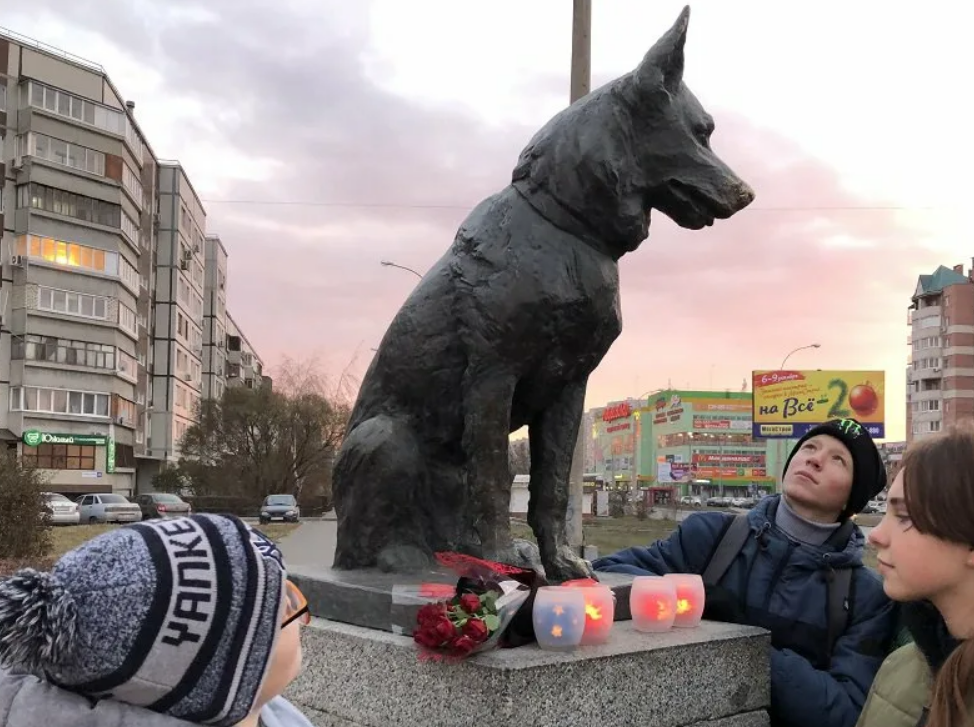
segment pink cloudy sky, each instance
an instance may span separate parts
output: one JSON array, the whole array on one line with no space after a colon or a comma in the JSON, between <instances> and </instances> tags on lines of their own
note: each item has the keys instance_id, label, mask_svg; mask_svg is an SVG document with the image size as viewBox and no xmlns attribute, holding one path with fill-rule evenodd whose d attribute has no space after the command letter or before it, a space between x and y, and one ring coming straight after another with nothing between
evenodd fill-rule
<instances>
[{"instance_id":1,"label":"pink cloudy sky","mask_svg":"<svg viewBox=\"0 0 974 727\"><path fill-rule=\"evenodd\" d=\"M334 376L347 366L359 374L416 278L378 263L387 258L423 272L442 254L469 208L507 183L516 157L532 132L568 101L571 0L371 0L218 0L108 3L103 0L33 0L3 14L9 28L102 63L122 92L137 103L136 113L158 156L181 160L208 207L208 231L220 233L231 254L230 310L271 368L282 355L319 358ZM690 233L657 215L650 240L622 263L624 332L590 381L589 406L667 385L738 389L752 368L775 368L788 350L816 341L822 348L795 354L790 366L886 370L889 438L903 438L907 306L918 275L974 255L969 218L974 147L968 128L968 75L974 60L967 28L974 12L941 0L895 6L876 0L803 4L750 0L700 0L692 5L686 81L718 120L713 145L758 192L753 207L712 229ZM676 17L683 3L666 0L594 0L593 65L595 86L629 70Z\"/></svg>"}]
</instances>

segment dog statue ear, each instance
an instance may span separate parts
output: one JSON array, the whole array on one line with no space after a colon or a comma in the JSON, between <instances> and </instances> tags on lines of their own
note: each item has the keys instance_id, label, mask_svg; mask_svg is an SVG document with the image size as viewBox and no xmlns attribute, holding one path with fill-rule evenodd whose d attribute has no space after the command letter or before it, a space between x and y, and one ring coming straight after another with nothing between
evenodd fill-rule
<instances>
[{"instance_id":1,"label":"dog statue ear","mask_svg":"<svg viewBox=\"0 0 974 727\"><path fill-rule=\"evenodd\" d=\"M671 92L675 92L682 81L684 69L684 49L689 19L690 8L686 5L675 23L649 50L635 72L636 81L639 86L649 89L661 87Z\"/></svg>"}]
</instances>

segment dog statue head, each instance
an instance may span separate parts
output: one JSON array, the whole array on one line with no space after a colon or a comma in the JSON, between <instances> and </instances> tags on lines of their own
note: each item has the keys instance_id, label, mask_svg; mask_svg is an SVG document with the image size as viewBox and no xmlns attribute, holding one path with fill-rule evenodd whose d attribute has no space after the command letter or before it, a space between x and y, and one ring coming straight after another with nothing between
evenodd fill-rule
<instances>
[{"instance_id":1,"label":"dog statue head","mask_svg":"<svg viewBox=\"0 0 974 727\"><path fill-rule=\"evenodd\" d=\"M571 219L581 237L594 239L616 259L636 249L648 235L651 209L658 209L683 228L699 229L729 217L749 205L755 193L711 150L709 142L715 123L683 82L684 51L690 11L686 6L671 29L658 40L635 70L586 95L554 117L536 134L520 156L511 181L543 213L557 207L560 220Z\"/></svg>"}]
</instances>

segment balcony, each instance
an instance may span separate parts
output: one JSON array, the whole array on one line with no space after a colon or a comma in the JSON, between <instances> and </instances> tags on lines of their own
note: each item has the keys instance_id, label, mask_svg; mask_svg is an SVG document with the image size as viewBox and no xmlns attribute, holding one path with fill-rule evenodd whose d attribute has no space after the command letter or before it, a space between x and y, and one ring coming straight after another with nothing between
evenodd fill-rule
<instances>
[{"instance_id":1,"label":"balcony","mask_svg":"<svg viewBox=\"0 0 974 727\"><path fill-rule=\"evenodd\" d=\"M940 379L943 375L942 368L938 366L939 367L932 367L917 369L913 370L913 380L936 379Z\"/></svg>"}]
</instances>

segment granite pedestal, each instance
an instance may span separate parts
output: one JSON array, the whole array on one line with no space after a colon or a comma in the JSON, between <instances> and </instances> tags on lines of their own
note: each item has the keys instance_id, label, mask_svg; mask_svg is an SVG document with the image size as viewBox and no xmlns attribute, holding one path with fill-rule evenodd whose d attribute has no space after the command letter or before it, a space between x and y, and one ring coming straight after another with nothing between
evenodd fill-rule
<instances>
[{"instance_id":1,"label":"granite pedestal","mask_svg":"<svg viewBox=\"0 0 974 727\"><path fill-rule=\"evenodd\" d=\"M491 651L454 664L421 662L410 637L316 618L304 631L305 671L287 693L318 727L463 727L474 725L533 727L613 727L632 724L659 727L766 727L769 701L769 635L762 629L704 621L698 628L651 634L636 632L629 621L616 622L608 644L567 653L541 651L536 645Z\"/></svg>"},{"instance_id":2,"label":"granite pedestal","mask_svg":"<svg viewBox=\"0 0 974 727\"><path fill-rule=\"evenodd\" d=\"M407 574L386 573L375 570L348 571L321 567L298 566L289 569L289 576L307 597L311 613L320 618L410 636L419 609L423 604L440 599L420 596L422 584L456 586L458 574L446 569L437 569ZM617 601L616 620L629 620L628 605L632 576L600 572L599 580L611 587L616 594Z\"/></svg>"}]
</instances>

